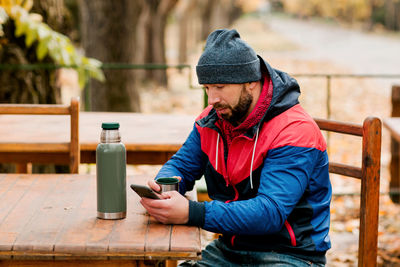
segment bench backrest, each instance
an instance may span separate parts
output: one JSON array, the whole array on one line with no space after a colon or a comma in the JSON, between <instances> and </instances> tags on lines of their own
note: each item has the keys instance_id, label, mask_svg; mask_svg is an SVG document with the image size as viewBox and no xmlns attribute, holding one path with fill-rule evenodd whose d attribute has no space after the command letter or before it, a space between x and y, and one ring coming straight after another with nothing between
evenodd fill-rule
<instances>
[{"instance_id":1,"label":"bench backrest","mask_svg":"<svg viewBox=\"0 0 400 267\"><path fill-rule=\"evenodd\" d=\"M0 104L0 114L27 115L70 115L70 142L67 144L60 144L60 150L63 150L65 145L65 150L69 152L69 159L67 163L70 167L70 173L78 173L79 169L80 157L79 134L79 98L72 98L70 105L42 104ZM35 162L33 157L31 162ZM21 169L26 171L26 167ZM26 165L27 162L22 162Z\"/></svg>"},{"instance_id":2,"label":"bench backrest","mask_svg":"<svg viewBox=\"0 0 400 267\"><path fill-rule=\"evenodd\" d=\"M363 125L361 125L323 119L315 119L320 129L329 132L335 132L340 134L360 136L362 139L362 154L361 167L334 162L330 162L329 171L337 174L361 179L360 220L358 256L358 266L377 266L378 223L379 203L380 169L381 147L381 121L375 117L369 117L364 120Z\"/></svg>"}]
</instances>

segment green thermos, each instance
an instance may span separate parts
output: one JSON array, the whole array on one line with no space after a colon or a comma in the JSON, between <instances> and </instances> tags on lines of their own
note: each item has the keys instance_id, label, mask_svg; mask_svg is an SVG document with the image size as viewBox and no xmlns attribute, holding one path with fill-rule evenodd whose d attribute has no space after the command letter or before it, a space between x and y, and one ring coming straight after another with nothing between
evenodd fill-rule
<instances>
[{"instance_id":1,"label":"green thermos","mask_svg":"<svg viewBox=\"0 0 400 267\"><path fill-rule=\"evenodd\" d=\"M96 163L97 185L97 217L103 219L121 219L126 217L127 202L126 193L126 150L124 145L121 141L121 136L119 130L119 123L115 122L108 123L102 123L102 130L100 140L96 150Z\"/></svg>"}]
</instances>

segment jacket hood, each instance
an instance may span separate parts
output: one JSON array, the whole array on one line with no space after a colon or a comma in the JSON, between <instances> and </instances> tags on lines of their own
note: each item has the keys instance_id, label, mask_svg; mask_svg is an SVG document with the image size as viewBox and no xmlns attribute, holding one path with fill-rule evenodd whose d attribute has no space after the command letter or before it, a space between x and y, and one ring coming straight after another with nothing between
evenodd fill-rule
<instances>
[{"instance_id":1,"label":"jacket hood","mask_svg":"<svg viewBox=\"0 0 400 267\"><path fill-rule=\"evenodd\" d=\"M269 75L273 85L273 93L272 97L271 102L261 122L266 122L297 104L299 104L300 88L296 80L286 73L276 69L272 68L265 60L258 56L260 59L261 68L263 75Z\"/></svg>"}]
</instances>

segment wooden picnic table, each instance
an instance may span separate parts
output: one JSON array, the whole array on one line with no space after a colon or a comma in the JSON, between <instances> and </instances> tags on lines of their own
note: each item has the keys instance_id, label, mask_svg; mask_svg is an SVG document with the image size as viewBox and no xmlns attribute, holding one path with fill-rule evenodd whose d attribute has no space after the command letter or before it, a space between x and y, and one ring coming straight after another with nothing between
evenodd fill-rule
<instances>
[{"instance_id":1,"label":"wooden picnic table","mask_svg":"<svg viewBox=\"0 0 400 267\"><path fill-rule=\"evenodd\" d=\"M140 198L128 187L132 183L138 183L145 184L147 180L153 177L141 176L131 176L127 178L128 201L127 206L127 218L119 220L104 220L96 218L96 180L94 175L68 174L0 174L0 266L31 266L35 264L39 266L79 266L83 265L106 266L147 266L161 261L183 259L198 259L201 249L199 228L182 225L163 225L148 215L139 202Z\"/></svg>"},{"instance_id":2,"label":"wooden picnic table","mask_svg":"<svg viewBox=\"0 0 400 267\"><path fill-rule=\"evenodd\" d=\"M154 114L103 112L80 112L79 125L79 135L81 155L81 163L95 163L95 151L100 139L101 123L113 121L120 123L120 129L122 140L126 147L128 164L163 164L181 147L193 126L195 117L190 115L174 114ZM0 158L0 162L21 163L34 159L36 163L53 163L68 162L68 147L54 143L69 142L69 116L47 115L0 115Z\"/></svg>"},{"instance_id":3,"label":"wooden picnic table","mask_svg":"<svg viewBox=\"0 0 400 267\"><path fill-rule=\"evenodd\" d=\"M391 147L392 157L392 161L390 165L391 173L391 177L389 187L390 187L389 191L392 201L396 203L400 203L400 117L390 117L384 119L383 122L384 126L388 129L392 137L392 143Z\"/></svg>"}]
</instances>

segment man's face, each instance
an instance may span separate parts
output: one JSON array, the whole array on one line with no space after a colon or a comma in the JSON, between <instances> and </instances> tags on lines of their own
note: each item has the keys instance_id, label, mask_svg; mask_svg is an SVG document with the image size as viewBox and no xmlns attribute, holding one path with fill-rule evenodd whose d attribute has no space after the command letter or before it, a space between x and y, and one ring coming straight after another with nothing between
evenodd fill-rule
<instances>
[{"instance_id":1,"label":"man's face","mask_svg":"<svg viewBox=\"0 0 400 267\"><path fill-rule=\"evenodd\" d=\"M249 113L249 109L253 101L253 97L246 88L245 84L206 84L204 85L208 98L208 104L213 106L221 117L236 126L236 125L240 124Z\"/></svg>"}]
</instances>

